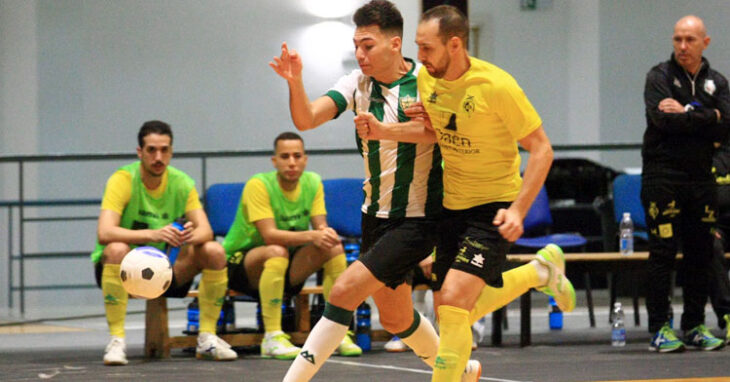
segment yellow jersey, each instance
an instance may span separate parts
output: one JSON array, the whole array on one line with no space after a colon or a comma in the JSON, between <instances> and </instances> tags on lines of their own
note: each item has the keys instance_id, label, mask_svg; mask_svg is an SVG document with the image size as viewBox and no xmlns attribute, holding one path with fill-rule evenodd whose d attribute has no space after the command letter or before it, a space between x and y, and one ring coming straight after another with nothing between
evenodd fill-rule
<instances>
[{"instance_id":1,"label":"yellow jersey","mask_svg":"<svg viewBox=\"0 0 730 382\"><path fill-rule=\"evenodd\" d=\"M542 125L542 121L522 90L512 76L495 65L469 56L471 66L461 77L453 81L433 78L423 66L418 74L418 87L421 99L427 111L436 134L444 161L444 206L449 209L459 210L494 202L512 202L523 184L520 174L520 158L517 141L527 136Z\"/></svg>"}]
</instances>

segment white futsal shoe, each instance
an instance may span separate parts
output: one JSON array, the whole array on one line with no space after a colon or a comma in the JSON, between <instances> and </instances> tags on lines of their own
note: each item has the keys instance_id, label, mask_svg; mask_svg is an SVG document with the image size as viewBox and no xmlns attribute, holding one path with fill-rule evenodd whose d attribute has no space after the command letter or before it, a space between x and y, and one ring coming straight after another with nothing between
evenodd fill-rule
<instances>
[{"instance_id":1,"label":"white futsal shoe","mask_svg":"<svg viewBox=\"0 0 730 382\"><path fill-rule=\"evenodd\" d=\"M103 359L105 365L126 365L128 362L126 355L126 346L125 339L121 337L112 336L109 343L106 347L105 352Z\"/></svg>"},{"instance_id":2,"label":"white futsal shoe","mask_svg":"<svg viewBox=\"0 0 730 382\"><path fill-rule=\"evenodd\" d=\"M231 346L223 340L214 334L208 333L200 333L197 338L196 357L198 359L202 359L220 361L229 361L237 359L237 353L231 349Z\"/></svg>"}]
</instances>

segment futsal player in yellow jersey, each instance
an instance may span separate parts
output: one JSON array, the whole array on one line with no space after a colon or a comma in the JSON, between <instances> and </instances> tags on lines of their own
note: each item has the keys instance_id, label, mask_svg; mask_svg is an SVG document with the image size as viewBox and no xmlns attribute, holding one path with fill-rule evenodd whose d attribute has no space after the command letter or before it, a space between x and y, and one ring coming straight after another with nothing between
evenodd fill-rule
<instances>
[{"instance_id":1,"label":"futsal player in yellow jersey","mask_svg":"<svg viewBox=\"0 0 730 382\"><path fill-rule=\"evenodd\" d=\"M444 157L444 210L434 270L435 278L434 290L440 290L437 300L441 339L432 381L452 381L457 379L471 353L471 323L489 310L505 304L535 286L554 297L563 311L573 310L575 303L575 293L564 273L564 257L559 247L551 245L539 251L533 262L502 275L502 269L510 244L523 234L523 220L546 177L553 159L553 152L540 118L514 79L507 73L492 64L468 56L467 48L469 25L468 20L456 7L438 6L425 12L417 29L418 58L423 65L418 77L419 93ZM530 153L524 174L524 182L520 176L520 159L517 142Z\"/></svg>"},{"instance_id":2,"label":"futsal player in yellow jersey","mask_svg":"<svg viewBox=\"0 0 730 382\"><path fill-rule=\"evenodd\" d=\"M197 273L202 273L199 289L200 319L200 330L197 342L196 357L200 359L225 360L237 359L237 355L226 342L216 336L216 325L228 282L225 253L222 246L213 240L212 230L201 204L192 179L185 173L169 165L172 155L173 134L170 125L161 121L148 121L139 129L137 153L139 161L121 167L110 177L106 185L98 222L96 250L90 256L94 263L97 283L102 289L107 320L111 337L103 359L106 365L127 365L124 324L128 298L120 277L120 263L132 247L148 245L163 249L168 245L182 248L173 266L173 281L163 296L170 297L185 297ZM182 232L170 224L177 218L184 216L187 221Z\"/></svg>"}]
</instances>

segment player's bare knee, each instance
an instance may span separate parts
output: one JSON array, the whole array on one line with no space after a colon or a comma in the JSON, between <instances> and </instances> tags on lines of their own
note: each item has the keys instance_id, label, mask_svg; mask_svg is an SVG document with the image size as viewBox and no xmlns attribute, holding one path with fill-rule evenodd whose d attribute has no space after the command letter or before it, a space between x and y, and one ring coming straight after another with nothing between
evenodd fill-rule
<instances>
[{"instance_id":1,"label":"player's bare knee","mask_svg":"<svg viewBox=\"0 0 730 382\"><path fill-rule=\"evenodd\" d=\"M289 253L287 248L283 246L279 245L271 244L272 245L267 245L265 248L265 256L267 259L279 257L284 257L288 258L289 257Z\"/></svg>"},{"instance_id":2,"label":"player's bare knee","mask_svg":"<svg viewBox=\"0 0 730 382\"><path fill-rule=\"evenodd\" d=\"M390 312L380 311L380 322L383 328L390 333L399 333L403 332L409 328L413 321L413 313L409 312L405 315L402 311L394 312Z\"/></svg>"},{"instance_id":3,"label":"player's bare knee","mask_svg":"<svg viewBox=\"0 0 730 382\"><path fill-rule=\"evenodd\" d=\"M227 264L226 255L222 245L214 241L210 241L203 244L201 250L206 260L207 268L217 270L223 269Z\"/></svg>"},{"instance_id":4,"label":"player's bare knee","mask_svg":"<svg viewBox=\"0 0 730 382\"><path fill-rule=\"evenodd\" d=\"M333 258L336 256L343 254L345 253L343 246L340 244L338 244L330 249L329 252L329 258Z\"/></svg>"},{"instance_id":5,"label":"player's bare knee","mask_svg":"<svg viewBox=\"0 0 730 382\"><path fill-rule=\"evenodd\" d=\"M119 242L112 242L107 245L104 250L102 255L104 264L120 264L124 257L131 249L129 245L125 243Z\"/></svg>"},{"instance_id":6,"label":"player's bare knee","mask_svg":"<svg viewBox=\"0 0 730 382\"><path fill-rule=\"evenodd\" d=\"M352 300L351 291L352 293L351 287L347 283L341 282L339 278L333 286L330 292L329 303L336 306L341 308L350 310L354 310L359 304L353 304Z\"/></svg>"}]
</instances>

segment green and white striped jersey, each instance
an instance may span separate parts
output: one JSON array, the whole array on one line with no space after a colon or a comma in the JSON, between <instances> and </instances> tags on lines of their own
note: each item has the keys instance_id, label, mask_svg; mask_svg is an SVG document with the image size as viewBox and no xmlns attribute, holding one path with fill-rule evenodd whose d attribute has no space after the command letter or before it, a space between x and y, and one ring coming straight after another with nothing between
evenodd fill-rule
<instances>
[{"instance_id":1,"label":"green and white striped jersey","mask_svg":"<svg viewBox=\"0 0 730 382\"><path fill-rule=\"evenodd\" d=\"M365 174L365 182L363 188L365 195L362 211L367 214L381 218L418 217L433 216L441 210L443 188L442 179L441 155L437 144L417 144L386 140L363 140L356 136L358 148L364 160ZM334 100L338 109L337 117L346 110L371 112L378 120L388 123L403 122L408 120L403 110L418 100L417 75L420 65L407 58L405 59L412 64L411 70L395 82L388 84L381 83L357 69L339 79L335 85L325 94Z\"/></svg>"}]
</instances>

